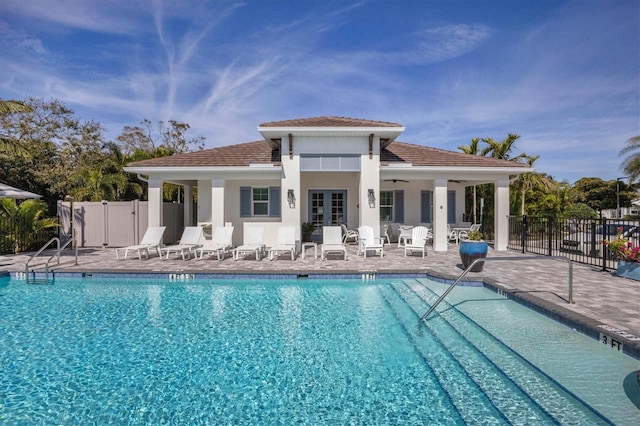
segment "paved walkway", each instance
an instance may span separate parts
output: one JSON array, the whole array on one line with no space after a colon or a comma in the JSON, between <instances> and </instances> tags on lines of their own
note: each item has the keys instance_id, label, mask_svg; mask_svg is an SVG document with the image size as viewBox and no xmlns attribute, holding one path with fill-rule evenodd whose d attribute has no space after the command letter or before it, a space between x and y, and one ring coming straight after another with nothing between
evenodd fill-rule
<instances>
[{"instance_id":1,"label":"paved walkway","mask_svg":"<svg viewBox=\"0 0 640 426\"><path fill-rule=\"evenodd\" d=\"M488 261L483 272L467 274L468 280L482 280L506 292L528 304L596 338L602 333L614 338L614 342L623 342L625 352L640 358L640 282L618 277L611 272L604 272L594 267L573 263L573 303L567 303L569 296L568 262L556 259L523 259L531 256L512 251L494 251L490 249L489 258L514 257L520 260ZM214 258L187 261L174 257L168 260L162 260L154 256L147 260L140 261L134 256L124 260L116 260L114 249L83 249L79 250L78 265L74 262L73 251L69 250L62 255L60 266L51 261L53 271L68 272L119 272L257 274L354 274L423 273L454 280L462 271L457 247L451 246L447 253L437 253L430 250L424 260L420 256L404 257L404 251L393 244L385 247L385 257L371 256L366 259L356 255L356 245L348 246L349 256L347 262L335 257L328 260L314 259L312 248L307 249L305 259L298 257L294 262L285 256L270 262L267 257L259 262L249 258L236 261L230 258L219 261ZM23 272L28 255L0 256L0 271ZM46 257L33 263L42 265Z\"/></svg>"}]
</instances>

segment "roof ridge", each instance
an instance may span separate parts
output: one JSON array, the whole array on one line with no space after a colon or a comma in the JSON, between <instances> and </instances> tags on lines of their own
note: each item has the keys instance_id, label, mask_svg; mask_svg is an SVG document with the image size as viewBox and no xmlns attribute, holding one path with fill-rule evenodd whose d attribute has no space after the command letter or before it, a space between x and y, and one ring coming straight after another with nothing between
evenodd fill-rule
<instances>
[{"instance_id":1,"label":"roof ridge","mask_svg":"<svg viewBox=\"0 0 640 426\"><path fill-rule=\"evenodd\" d=\"M293 127L337 127L340 125L354 127L359 126L368 127L366 126L387 127L402 127L401 124L383 121L358 118L339 116L318 116L316 117L298 118L294 119L282 120L261 123L259 127L284 127L288 126Z\"/></svg>"}]
</instances>

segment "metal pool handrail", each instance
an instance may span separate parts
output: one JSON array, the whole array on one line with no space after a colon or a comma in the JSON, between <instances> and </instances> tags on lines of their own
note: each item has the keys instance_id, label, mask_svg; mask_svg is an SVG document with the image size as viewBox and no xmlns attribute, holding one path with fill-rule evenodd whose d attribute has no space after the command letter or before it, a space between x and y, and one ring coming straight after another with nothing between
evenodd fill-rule
<instances>
[{"instance_id":1,"label":"metal pool handrail","mask_svg":"<svg viewBox=\"0 0 640 426\"><path fill-rule=\"evenodd\" d=\"M568 299L567 303L573 304L573 266L571 260L566 256L511 256L507 257L502 257L480 258L473 261L456 279L439 298L427 311L420 319L420 321L425 321L438 305L467 274L477 263L490 261L523 260L555 259L562 259L568 261Z\"/></svg>"},{"instance_id":2,"label":"metal pool handrail","mask_svg":"<svg viewBox=\"0 0 640 426\"><path fill-rule=\"evenodd\" d=\"M25 275L28 282L29 272L29 266L30 262L38 256L48 247L54 242L57 242L57 248L55 253L49 257L45 265L46 280L48 283L49 271L49 265L51 261L56 257L59 265L60 261L60 253L71 243L75 241L73 237L69 239L61 246L61 240L57 237L53 237L46 243L34 254L30 256L25 265ZM78 249L77 244L74 244L75 250L75 264L78 265Z\"/></svg>"},{"instance_id":3,"label":"metal pool handrail","mask_svg":"<svg viewBox=\"0 0 640 426\"><path fill-rule=\"evenodd\" d=\"M47 242L34 254L30 256L25 265L25 273L27 277L29 273L29 266L30 262L38 256L48 247L54 242L57 242L57 251L59 254L60 246L60 239L57 237L53 237Z\"/></svg>"}]
</instances>

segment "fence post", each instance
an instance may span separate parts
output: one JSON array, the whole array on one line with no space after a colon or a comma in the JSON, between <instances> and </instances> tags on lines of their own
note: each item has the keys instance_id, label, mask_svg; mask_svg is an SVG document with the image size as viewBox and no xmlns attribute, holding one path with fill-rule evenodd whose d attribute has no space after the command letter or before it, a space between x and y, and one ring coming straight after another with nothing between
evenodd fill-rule
<instances>
[{"instance_id":1,"label":"fence post","mask_svg":"<svg viewBox=\"0 0 640 426\"><path fill-rule=\"evenodd\" d=\"M607 221L606 217L602 217L602 212L601 215L601 219L602 219L601 223L603 231L603 238L601 242L602 250L602 270L606 272L607 270L607 257L608 259L607 253L608 251L605 242L609 240Z\"/></svg>"},{"instance_id":2,"label":"fence post","mask_svg":"<svg viewBox=\"0 0 640 426\"><path fill-rule=\"evenodd\" d=\"M548 256L552 256L553 255L552 244L553 224L553 217L549 215L547 223L548 247Z\"/></svg>"},{"instance_id":3,"label":"fence post","mask_svg":"<svg viewBox=\"0 0 640 426\"><path fill-rule=\"evenodd\" d=\"M526 240L527 226L527 216L523 214L521 224L521 239L522 253L525 253Z\"/></svg>"}]
</instances>

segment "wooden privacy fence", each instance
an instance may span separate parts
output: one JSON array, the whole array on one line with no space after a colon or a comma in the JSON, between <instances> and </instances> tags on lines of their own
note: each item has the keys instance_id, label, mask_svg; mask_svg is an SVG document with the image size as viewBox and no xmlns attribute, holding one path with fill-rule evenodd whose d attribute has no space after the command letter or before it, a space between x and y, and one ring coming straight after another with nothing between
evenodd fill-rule
<instances>
[{"instance_id":1,"label":"wooden privacy fence","mask_svg":"<svg viewBox=\"0 0 640 426\"><path fill-rule=\"evenodd\" d=\"M148 226L148 202L144 201L134 200L132 201L112 202L108 201L94 202L73 202L74 215L73 220L73 227L79 247L119 247L138 244L142 238ZM184 224L183 204L175 203L163 203L163 223L166 227L163 240L165 244L175 243L182 233ZM60 236L63 241L70 236L70 201L58 201L57 210L58 219L60 224Z\"/></svg>"}]
</instances>

